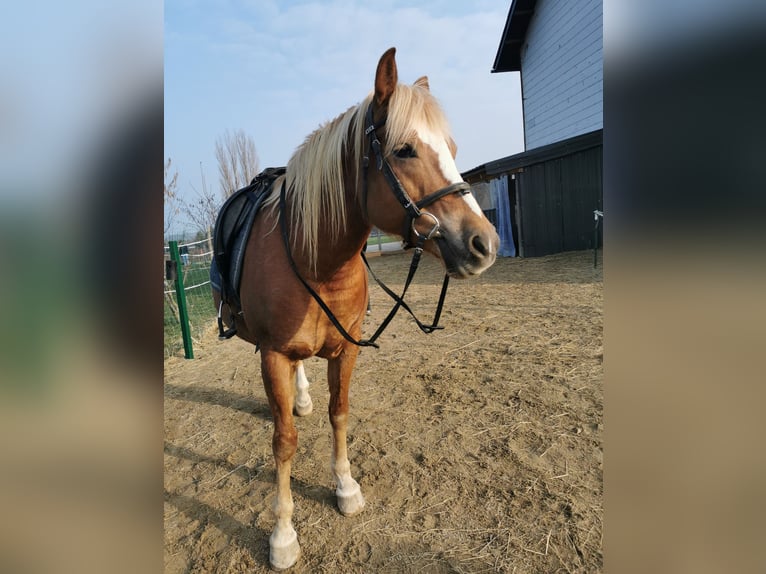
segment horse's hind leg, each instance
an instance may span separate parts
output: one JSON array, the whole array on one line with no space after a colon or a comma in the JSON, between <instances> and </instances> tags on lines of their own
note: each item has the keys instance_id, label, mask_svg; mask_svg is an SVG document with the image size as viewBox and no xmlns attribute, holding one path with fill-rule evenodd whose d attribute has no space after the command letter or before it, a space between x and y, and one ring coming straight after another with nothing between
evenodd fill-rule
<instances>
[{"instance_id":1,"label":"horse's hind leg","mask_svg":"<svg viewBox=\"0 0 766 574\"><path fill-rule=\"evenodd\" d=\"M348 400L348 394L351 375L358 353L357 346L348 345L338 358L328 360L328 380L330 391L329 414L333 430L333 453L331 465L333 475L336 481L336 493L339 510L345 515L349 516L357 513L363 509L365 502L358 484L351 476L347 450L347 422L349 405Z\"/></svg>"},{"instance_id":2,"label":"horse's hind leg","mask_svg":"<svg viewBox=\"0 0 766 574\"><path fill-rule=\"evenodd\" d=\"M309 383L306 377L304 369L303 362L299 361L296 368L295 383L296 394L295 399L295 414L302 417L311 414L313 410L313 403L308 391Z\"/></svg>"},{"instance_id":3,"label":"horse's hind leg","mask_svg":"<svg viewBox=\"0 0 766 574\"><path fill-rule=\"evenodd\" d=\"M270 538L270 564L277 570L288 568L296 562L300 551L296 533L292 524L292 516L294 507L290 487L291 462L297 446L297 433L293 419L293 411L294 392L293 379L295 367L287 357L275 352L263 350L261 368L265 390L269 400L274 423L274 431L272 444L276 467L277 492L273 508L276 518L276 523Z\"/></svg>"}]
</instances>

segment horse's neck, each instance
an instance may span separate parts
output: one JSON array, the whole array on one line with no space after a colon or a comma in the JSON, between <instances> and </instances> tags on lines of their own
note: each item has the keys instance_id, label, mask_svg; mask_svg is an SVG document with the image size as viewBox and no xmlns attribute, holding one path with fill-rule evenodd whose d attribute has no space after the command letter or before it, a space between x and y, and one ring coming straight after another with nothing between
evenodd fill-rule
<instances>
[{"instance_id":1,"label":"horse's neck","mask_svg":"<svg viewBox=\"0 0 766 574\"><path fill-rule=\"evenodd\" d=\"M307 276L319 282L329 281L333 276L350 263L356 264L361 261L359 254L367 240L371 231L371 227L365 220L358 202L356 191L352 188L346 190L346 227L337 237L333 237L329 230L321 232L317 242L319 246L315 270L306 268Z\"/></svg>"}]
</instances>

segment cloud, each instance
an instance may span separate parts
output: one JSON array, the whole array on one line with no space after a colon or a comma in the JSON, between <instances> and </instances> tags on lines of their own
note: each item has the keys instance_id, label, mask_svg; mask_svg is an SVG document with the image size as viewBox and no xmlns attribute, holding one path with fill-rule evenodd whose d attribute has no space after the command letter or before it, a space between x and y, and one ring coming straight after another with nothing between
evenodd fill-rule
<instances>
[{"instance_id":1,"label":"cloud","mask_svg":"<svg viewBox=\"0 0 766 574\"><path fill-rule=\"evenodd\" d=\"M178 65L174 59L185 55L176 51L185 34L194 35L194 61L179 64L199 76L212 78L209 85L196 87L205 98L205 118L199 117L201 106L194 104L194 95L185 87L169 87L178 77L166 75L166 110L176 103L167 101L167 93L184 91L183 106L169 114L176 115L168 127L166 152L182 167L186 161L179 154L205 153L207 157L193 157L190 162L196 175L201 159L209 172L213 168L212 149L215 136L224 130L242 128L254 136L263 165L283 165L309 132L363 99L373 87L375 68L380 55L388 48L396 45L400 81L411 82L421 75L429 75L433 92L444 106L459 146L458 167L464 170L523 149L520 92L516 74L489 74L507 15L508 3L504 0L467 3L432 1L413 6L404 2L361 3L339 0L327 2L240 2L235 10L197 12L202 21L173 23L174 7L168 13L168 71ZM195 9L186 7L183 18L190 18Z\"/></svg>"}]
</instances>

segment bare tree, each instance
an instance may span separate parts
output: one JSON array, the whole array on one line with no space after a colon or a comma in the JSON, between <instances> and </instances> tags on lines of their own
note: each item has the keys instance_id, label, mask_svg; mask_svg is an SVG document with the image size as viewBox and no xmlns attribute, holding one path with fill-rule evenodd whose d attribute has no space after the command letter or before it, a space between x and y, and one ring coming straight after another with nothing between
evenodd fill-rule
<instances>
[{"instance_id":1,"label":"bare tree","mask_svg":"<svg viewBox=\"0 0 766 574\"><path fill-rule=\"evenodd\" d=\"M179 199L177 195L178 176L178 172L175 171L169 181L168 176L170 170L172 161L169 157L164 165L164 203L166 208L165 212L164 233L166 235L172 226L175 217L179 211Z\"/></svg>"},{"instance_id":2,"label":"bare tree","mask_svg":"<svg viewBox=\"0 0 766 574\"><path fill-rule=\"evenodd\" d=\"M169 157L164 165L164 195L163 195L165 207L164 234L167 235L172 226L175 217L179 211L179 199L177 195L177 187L178 173L176 170L168 180L168 176L172 162ZM178 321L179 315L178 308L172 293L167 290L164 294L165 300L171 312ZM169 283L166 279L165 286L169 287Z\"/></svg>"},{"instance_id":3,"label":"bare tree","mask_svg":"<svg viewBox=\"0 0 766 574\"><path fill-rule=\"evenodd\" d=\"M212 233L218 213L222 203L218 195L207 186L204 174L200 163L201 181L202 189L200 190L193 186L191 186L195 193L195 197L189 200L181 200L181 209L191 224L195 227L197 231L204 231L208 237L209 248L212 252Z\"/></svg>"},{"instance_id":4,"label":"bare tree","mask_svg":"<svg viewBox=\"0 0 766 574\"><path fill-rule=\"evenodd\" d=\"M253 139L242 130L232 133L227 131L215 141L215 154L218 164L220 189L218 194L207 185L204 172L200 163L201 181L201 190L190 184L194 194L191 198L175 197L175 178L174 183L173 196L180 211L196 231L203 231L210 239L221 205L235 191L249 184L258 172L258 158ZM209 248L212 252L212 240Z\"/></svg>"},{"instance_id":5,"label":"bare tree","mask_svg":"<svg viewBox=\"0 0 766 574\"><path fill-rule=\"evenodd\" d=\"M215 155L218 163L220 190L225 199L237 190L249 184L259 171L259 161L255 146L254 140L241 129L232 133L227 131L215 141Z\"/></svg>"}]
</instances>

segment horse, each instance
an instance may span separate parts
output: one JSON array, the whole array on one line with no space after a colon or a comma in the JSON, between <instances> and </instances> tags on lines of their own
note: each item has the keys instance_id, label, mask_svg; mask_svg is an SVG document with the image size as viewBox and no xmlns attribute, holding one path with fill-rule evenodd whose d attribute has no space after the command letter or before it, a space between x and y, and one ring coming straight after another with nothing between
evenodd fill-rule
<instances>
[{"instance_id":1,"label":"horse","mask_svg":"<svg viewBox=\"0 0 766 574\"><path fill-rule=\"evenodd\" d=\"M290 488L291 465L298 439L293 417L309 415L313 408L302 360L315 356L326 359L329 391L329 417L333 432L331 469L335 482L338 509L347 517L362 511L365 503L359 484L352 478L346 443L350 385L368 302L368 274L361 255L373 225L440 259L448 277L464 278L480 274L494 263L500 240L457 170L454 158L457 150L444 113L431 93L427 77L421 77L411 85L399 83L394 47L382 54L375 71L374 88L364 100L312 132L291 156L284 173L275 181L253 225L246 245L240 282L239 307L230 309L214 288L214 302L229 326L236 322L236 334L261 351L261 375L274 423L272 446L276 469L275 525L270 538L270 565L280 571L296 563L300 548L292 520L294 505Z\"/></svg>"}]
</instances>

